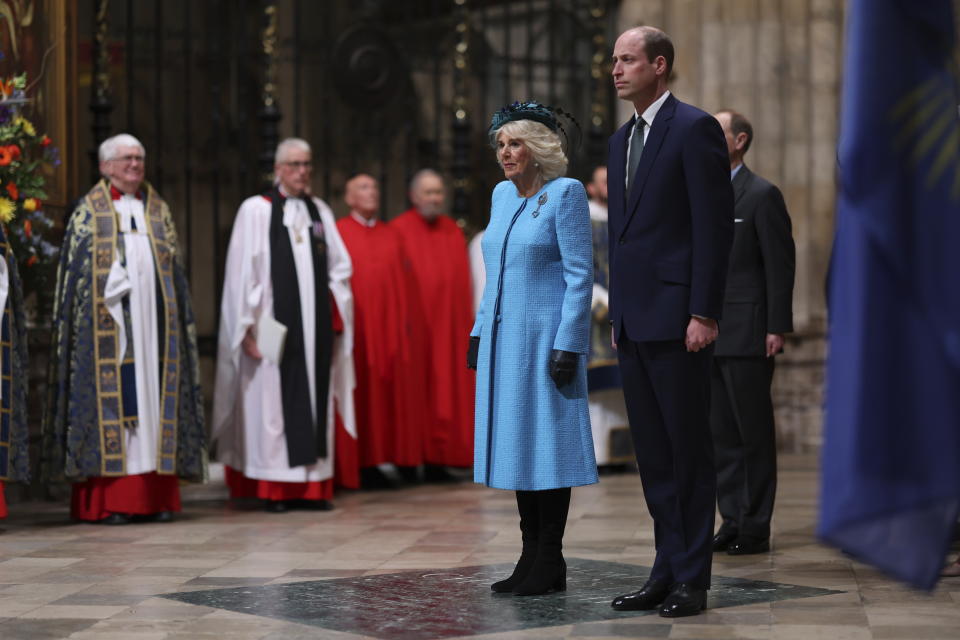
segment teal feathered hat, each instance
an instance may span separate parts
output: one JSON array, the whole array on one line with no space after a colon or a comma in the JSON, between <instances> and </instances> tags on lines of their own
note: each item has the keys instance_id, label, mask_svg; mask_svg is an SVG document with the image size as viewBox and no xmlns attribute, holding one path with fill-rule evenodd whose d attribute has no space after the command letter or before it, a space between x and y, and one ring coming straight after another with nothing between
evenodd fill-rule
<instances>
[{"instance_id":1,"label":"teal feathered hat","mask_svg":"<svg viewBox=\"0 0 960 640\"><path fill-rule=\"evenodd\" d=\"M567 129L576 129L578 145L579 141L580 127L576 119L569 113L557 107L545 105L535 100L528 100L524 101L516 101L499 109L493 113L488 131L491 140L495 139L496 133L503 125L511 121L530 120L546 125L551 131L562 135L566 143L567 153L570 153L570 136ZM566 120L566 128L561 120Z\"/></svg>"}]
</instances>

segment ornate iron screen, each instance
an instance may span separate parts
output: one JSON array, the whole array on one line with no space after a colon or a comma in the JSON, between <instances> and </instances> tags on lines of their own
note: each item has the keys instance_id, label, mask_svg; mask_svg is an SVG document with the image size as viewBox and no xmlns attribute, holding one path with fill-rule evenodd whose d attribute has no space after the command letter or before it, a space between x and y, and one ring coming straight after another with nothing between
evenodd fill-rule
<instances>
[{"instance_id":1,"label":"ornate iron screen","mask_svg":"<svg viewBox=\"0 0 960 640\"><path fill-rule=\"evenodd\" d=\"M484 227L491 188L502 178L485 134L491 112L506 103L532 97L572 112L582 127L582 142L571 154L571 176L583 177L606 156L606 138L612 131L613 100L607 66L614 28L616 0L452 0L324 2L301 0L92 0L79 10L81 100L90 105L79 126L88 133L89 167L80 174L96 178L95 148L105 137L124 130L136 136L147 146L148 178L172 206L190 270L203 352L213 355L224 257L234 214L243 198L261 189L270 178L276 141L291 134L306 138L314 148L314 189L340 213L345 179L355 172L368 172L381 182L383 216L388 219L406 208L406 185L413 172L431 166L446 176L452 192L451 211L470 231Z\"/></svg>"}]
</instances>

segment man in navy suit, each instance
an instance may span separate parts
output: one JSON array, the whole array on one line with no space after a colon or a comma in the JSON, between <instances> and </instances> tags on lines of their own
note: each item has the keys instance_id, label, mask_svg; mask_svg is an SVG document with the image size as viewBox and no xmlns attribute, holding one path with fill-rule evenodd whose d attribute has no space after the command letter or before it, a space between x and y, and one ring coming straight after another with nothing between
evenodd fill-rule
<instances>
[{"instance_id":1,"label":"man in navy suit","mask_svg":"<svg viewBox=\"0 0 960 640\"><path fill-rule=\"evenodd\" d=\"M705 608L710 581L716 485L709 417L711 346L717 337L733 231L734 204L725 139L714 116L679 101L666 89L674 58L674 46L667 35L654 27L637 27L622 34L615 43L612 74L619 98L632 102L637 113L609 139L608 192L611 272L610 311L613 343L617 346L627 409L646 501L655 525L656 558L648 581L639 591L617 597L611 604L617 610L658 610L662 617L695 615Z\"/></svg>"}]
</instances>

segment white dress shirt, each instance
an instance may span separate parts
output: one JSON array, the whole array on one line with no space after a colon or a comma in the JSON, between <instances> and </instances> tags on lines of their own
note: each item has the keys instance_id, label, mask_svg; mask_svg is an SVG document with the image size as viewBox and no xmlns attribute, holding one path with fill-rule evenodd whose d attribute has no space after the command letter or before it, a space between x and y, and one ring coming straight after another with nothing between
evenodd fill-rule
<instances>
[{"instance_id":1,"label":"white dress shirt","mask_svg":"<svg viewBox=\"0 0 960 640\"><path fill-rule=\"evenodd\" d=\"M643 141L645 145L649 135L651 127L658 112L670 94L668 89L659 98L649 105L642 115L635 113L635 118L633 126L631 126L628 132L627 139L628 143L626 156L627 160L627 169L625 172L625 188L629 189L629 180L633 177L629 175L629 166L630 150L632 143L633 130L641 119L645 124L643 132Z\"/></svg>"}]
</instances>

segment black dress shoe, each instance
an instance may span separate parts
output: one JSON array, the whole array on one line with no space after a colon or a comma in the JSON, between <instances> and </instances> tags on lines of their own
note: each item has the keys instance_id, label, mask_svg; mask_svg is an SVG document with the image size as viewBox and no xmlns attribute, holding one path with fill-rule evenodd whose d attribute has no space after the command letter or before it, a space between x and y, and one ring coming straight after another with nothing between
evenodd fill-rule
<instances>
[{"instance_id":1,"label":"black dress shoe","mask_svg":"<svg viewBox=\"0 0 960 640\"><path fill-rule=\"evenodd\" d=\"M267 500L264 508L266 512L273 513L283 513L287 511L288 507L285 501L277 500Z\"/></svg>"},{"instance_id":2,"label":"black dress shoe","mask_svg":"<svg viewBox=\"0 0 960 640\"><path fill-rule=\"evenodd\" d=\"M754 538L745 536L741 536L728 546L727 555L745 555L765 553L770 551L769 538Z\"/></svg>"},{"instance_id":3,"label":"black dress shoe","mask_svg":"<svg viewBox=\"0 0 960 640\"><path fill-rule=\"evenodd\" d=\"M706 590L694 588L684 583L675 583L671 589L669 594L660 607L659 616L671 618L696 615L706 608Z\"/></svg>"},{"instance_id":4,"label":"black dress shoe","mask_svg":"<svg viewBox=\"0 0 960 640\"><path fill-rule=\"evenodd\" d=\"M459 478L450 472L445 466L439 465L426 464L424 467L424 482L431 483L454 483L459 482Z\"/></svg>"},{"instance_id":5,"label":"black dress shoe","mask_svg":"<svg viewBox=\"0 0 960 640\"><path fill-rule=\"evenodd\" d=\"M373 467L362 468L360 471L360 478L361 488L366 490L397 489L399 486L397 482L392 479L383 471L374 465Z\"/></svg>"},{"instance_id":6,"label":"black dress shoe","mask_svg":"<svg viewBox=\"0 0 960 640\"><path fill-rule=\"evenodd\" d=\"M419 467L415 466L396 466L396 469L399 475L405 484L414 485L421 483Z\"/></svg>"},{"instance_id":7,"label":"black dress shoe","mask_svg":"<svg viewBox=\"0 0 960 640\"><path fill-rule=\"evenodd\" d=\"M668 582L649 580L639 591L619 596L612 601L611 605L613 609L623 611L634 611L651 610L655 609L666 599L670 591Z\"/></svg>"},{"instance_id":8,"label":"black dress shoe","mask_svg":"<svg viewBox=\"0 0 960 640\"><path fill-rule=\"evenodd\" d=\"M726 531L722 526L713 539L712 547L714 552L721 552L726 551L729 547L738 537L738 533L735 531L727 529Z\"/></svg>"},{"instance_id":9,"label":"black dress shoe","mask_svg":"<svg viewBox=\"0 0 960 640\"><path fill-rule=\"evenodd\" d=\"M173 521L173 513L170 511L162 511L152 515L151 520L157 523L167 523Z\"/></svg>"},{"instance_id":10,"label":"black dress shoe","mask_svg":"<svg viewBox=\"0 0 960 640\"><path fill-rule=\"evenodd\" d=\"M330 500L322 499L297 499L293 500L284 501L285 510L289 510L294 509L298 510L319 511L329 511L334 509L334 505Z\"/></svg>"},{"instance_id":11,"label":"black dress shoe","mask_svg":"<svg viewBox=\"0 0 960 640\"><path fill-rule=\"evenodd\" d=\"M112 513L112 514L96 522L107 525L122 525L131 523L131 519L128 515L119 513Z\"/></svg>"}]
</instances>

